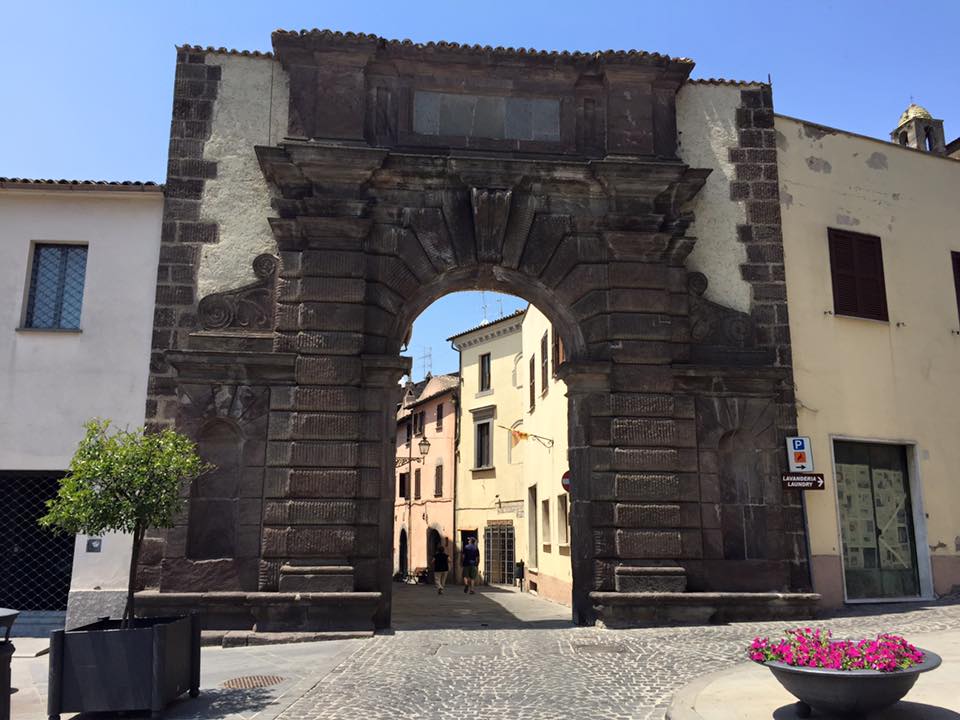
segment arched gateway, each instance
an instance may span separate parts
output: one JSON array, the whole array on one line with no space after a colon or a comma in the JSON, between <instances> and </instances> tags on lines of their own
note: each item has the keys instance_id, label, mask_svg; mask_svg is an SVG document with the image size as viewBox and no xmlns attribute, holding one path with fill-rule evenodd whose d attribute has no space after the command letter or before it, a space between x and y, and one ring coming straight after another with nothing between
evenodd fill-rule
<instances>
[{"instance_id":1,"label":"arched gateway","mask_svg":"<svg viewBox=\"0 0 960 720\"><path fill-rule=\"evenodd\" d=\"M451 291L475 288L503 290L536 303L562 334L567 357L561 371L569 392L573 613L578 622L632 623L659 619L803 612L810 596L704 595L702 591L792 591L809 586L800 497L778 487L783 436L795 426L775 182L764 183L765 197L752 206L732 187L720 201L748 211L732 235L763 237L769 255L762 276L737 278L752 292L748 314L705 300L706 277L687 268L693 203L711 170L688 166L678 156L676 99L693 63L645 53L564 54L403 43L370 36L275 32L270 77L261 94L289 84L288 123L275 142L230 151L254 153L272 198L269 219L277 249L255 259L256 283L207 295L194 306L202 242L219 238L205 179L217 177L219 197L232 190L210 165L211 143L230 139L215 124L232 111L225 85L232 66L218 62L216 51L180 48L148 419L196 433L213 418L235 424L243 441L239 488L233 504L221 499L216 525L236 524L236 552L228 558L193 560L180 537L203 537L203 529L180 527L152 539L142 569L144 608L201 607L211 628L306 629L390 624L395 416L399 380L410 362L398 353L413 320L429 303ZM736 120L755 118L740 135L740 147L755 134L755 156L741 147L743 164L774 165L769 87L737 91ZM204 523L202 513L190 512L185 523Z\"/></svg>"}]
</instances>

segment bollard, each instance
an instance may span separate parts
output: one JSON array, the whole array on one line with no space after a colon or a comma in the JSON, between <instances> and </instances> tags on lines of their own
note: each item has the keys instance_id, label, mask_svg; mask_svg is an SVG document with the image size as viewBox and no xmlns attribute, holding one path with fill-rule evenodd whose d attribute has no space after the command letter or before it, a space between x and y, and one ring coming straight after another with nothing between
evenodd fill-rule
<instances>
[{"instance_id":1,"label":"bollard","mask_svg":"<svg viewBox=\"0 0 960 720\"><path fill-rule=\"evenodd\" d=\"M10 720L11 690L11 660L15 650L14 644L8 641L0 642L0 720Z\"/></svg>"}]
</instances>

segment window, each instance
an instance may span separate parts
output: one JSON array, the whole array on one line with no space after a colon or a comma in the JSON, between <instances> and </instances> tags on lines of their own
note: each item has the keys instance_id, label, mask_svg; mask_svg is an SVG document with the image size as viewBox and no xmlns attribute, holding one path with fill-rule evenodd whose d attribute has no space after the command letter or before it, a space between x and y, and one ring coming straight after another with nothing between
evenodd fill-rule
<instances>
[{"instance_id":1,"label":"window","mask_svg":"<svg viewBox=\"0 0 960 720\"><path fill-rule=\"evenodd\" d=\"M829 229L828 234L835 314L888 321L880 238L853 232Z\"/></svg>"},{"instance_id":2,"label":"window","mask_svg":"<svg viewBox=\"0 0 960 720\"><path fill-rule=\"evenodd\" d=\"M551 352L552 356L553 376L557 377L560 364L564 361L564 350L562 341L558 335L556 328L553 325L551 329L552 345Z\"/></svg>"},{"instance_id":3,"label":"window","mask_svg":"<svg viewBox=\"0 0 960 720\"><path fill-rule=\"evenodd\" d=\"M548 347L549 341L547 332L545 332L541 340L540 348L541 356L541 391L542 395L546 395L548 391L549 367L549 362Z\"/></svg>"},{"instance_id":4,"label":"window","mask_svg":"<svg viewBox=\"0 0 960 720\"><path fill-rule=\"evenodd\" d=\"M531 413L535 409L536 399L536 356L534 355L530 357L529 368L529 409Z\"/></svg>"},{"instance_id":5,"label":"window","mask_svg":"<svg viewBox=\"0 0 960 720\"><path fill-rule=\"evenodd\" d=\"M927 152L934 152L935 148L935 142L932 128L929 126L925 128L924 138L925 136L925 144Z\"/></svg>"},{"instance_id":6,"label":"window","mask_svg":"<svg viewBox=\"0 0 960 720\"><path fill-rule=\"evenodd\" d=\"M906 131L902 131L899 135L899 141L900 145L905 146L908 144L908 135Z\"/></svg>"},{"instance_id":7,"label":"window","mask_svg":"<svg viewBox=\"0 0 960 720\"><path fill-rule=\"evenodd\" d=\"M79 329L87 258L87 245L48 244L35 244L26 314L23 325L28 328L53 329Z\"/></svg>"},{"instance_id":8,"label":"window","mask_svg":"<svg viewBox=\"0 0 960 720\"><path fill-rule=\"evenodd\" d=\"M435 466L435 480L434 497L441 497L443 494L443 465L439 464Z\"/></svg>"},{"instance_id":9,"label":"window","mask_svg":"<svg viewBox=\"0 0 960 720\"><path fill-rule=\"evenodd\" d=\"M413 414L412 418L413 420L413 434L417 436L423 435L425 430L425 411L421 411Z\"/></svg>"},{"instance_id":10,"label":"window","mask_svg":"<svg viewBox=\"0 0 960 720\"><path fill-rule=\"evenodd\" d=\"M441 431L443 427L443 411L444 407L443 403L438 403L436 410L436 422L435 427L436 431Z\"/></svg>"},{"instance_id":11,"label":"window","mask_svg":"<svg viewBox=\"0 0 960 720\"><path fill-rule=\"evenodd\" d=\"M952 267L953 271L958 309L958 316L960 316L960 252L951 252Z\"/></svg>"},{"instance_id":12,"label":"window","mask_svg":"<svg viewBox=\"0 0 960 720\"><path fill-rule=\"evenodd\" d=\"M541 506L541 521L543 544L545 550L549 551L551 540L550 505L549 498L542 501Z\"/></svg>"},{"instance_id":13,"label":"window","mask_svg":"<svg viewBox=\"0 0 960 720\"><path fill-rule=\"evenodd\" d=\"M486 353L479 356L479 391L483 392L491 389L491 357L490 353Z\"/></svg>"},{"instance_id":14,"label":"window","mask_svg":"<svg viewBox=\"0 0 960 720\"><path fill-rule=\"evenodd\" d=\"M409 499L408 485L409 475L408 473L400 473L398 481L398 497Z\"/></svg>"},{"instance_id":15,"label":"window","mask_svg":"<svg viewBox=\"0 0 960 720\"><path fill-rule=\"evenodd\" d=\"M412 417L410 417L404 422L405 430L405 445L409 446L411 442L412 434Z\"/></svg>"},{"instance_id":16,"label":"window","mask_svg":"<svg viewBox=\"0 0 960 720\"><path fill-rule=\"evenodd\" d=\"M414 499L421 499L421 469L417 468L414 472Z\"/></svg>"},{"instance_id":17,"label":"window","mask_svg":"<svg viewBox=\"0 0 960 720\"><path fill-rule=\"evenodd\" d=\"M568 502L568 497L566 492L558 496L558 545L569 545L569 525Z\"/></svg>"},{"instance_id":18,"label":"window","mask_svg":"<svg viewBox=\"0 0 960 720\"><path fill-rule=\"evenodd\" d=\"M492 466L491 421L477 422L475 428L475 468L487 468Z\"/></svg>"}]
</instances>

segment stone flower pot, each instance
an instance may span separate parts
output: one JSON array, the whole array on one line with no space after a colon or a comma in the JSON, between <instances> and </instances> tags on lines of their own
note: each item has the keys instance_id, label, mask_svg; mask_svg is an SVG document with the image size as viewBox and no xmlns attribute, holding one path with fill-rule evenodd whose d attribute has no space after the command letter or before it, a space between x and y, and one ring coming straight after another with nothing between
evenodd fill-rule
<instances>
[{"instance_id":1,"label":"stone flower pot","mask_svg":"<svg viewBox=\"0 0 960 720\"><path fill-rule=\"evenodd\" d=\"M122 629L120 620L105 619L73 630L52 632L50 638L48 697L48 719L55 720L64 712L89 712L150 711L152 717L161 717L165 705L188 690L192 698L199 693L200 663L200 625L195 616L177 618L137 618L131 628Z\"/></svg>"},{"instance_id":2,"label":"stone flower pot","mask_svg":"<svg viewBox=\"0 0 960 720\"><path fill-rule=\"evenodd\" d=\"M793 666L774 661L764 662L784 688L799 700L796 707L798 716L804 718L809 716L812 708L825 713L845 714L858 716L884 708L895 703L905 696L913 686L921 673L936 669L941 663L941 658L932 652L918 648L924 655L923 661L907 669L889 672L870 670L840 670Z\"/></svg>"}]
</instances>

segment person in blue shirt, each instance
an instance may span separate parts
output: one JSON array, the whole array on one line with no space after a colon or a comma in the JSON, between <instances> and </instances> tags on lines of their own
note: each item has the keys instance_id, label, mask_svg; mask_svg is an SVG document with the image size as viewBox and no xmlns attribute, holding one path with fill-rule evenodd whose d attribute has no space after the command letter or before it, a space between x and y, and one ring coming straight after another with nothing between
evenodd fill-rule
<instances>
[{"instance_id":1,"label":"person in blue shirt","mask_svg":"<svg viewBox=\"0 0 960 720\"><path fill-rule=\"evenodd\" d=\"M464 593L475 594L474 588L478 577L479 557L479 550L477 546L475 537L470 537L462 551L461 557L462 561L464 585Z\"/></svg>"}]
</instances>

